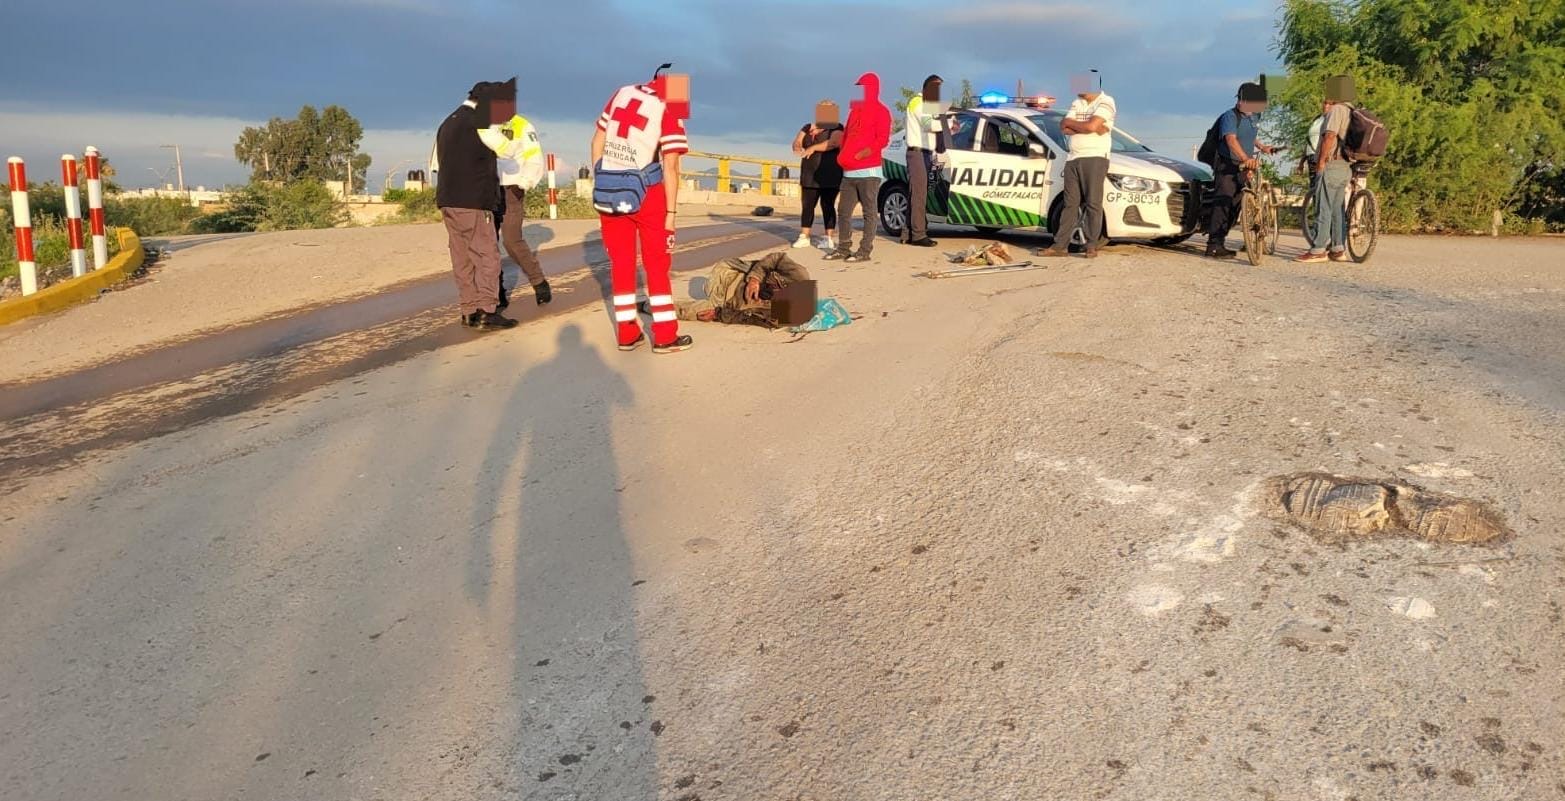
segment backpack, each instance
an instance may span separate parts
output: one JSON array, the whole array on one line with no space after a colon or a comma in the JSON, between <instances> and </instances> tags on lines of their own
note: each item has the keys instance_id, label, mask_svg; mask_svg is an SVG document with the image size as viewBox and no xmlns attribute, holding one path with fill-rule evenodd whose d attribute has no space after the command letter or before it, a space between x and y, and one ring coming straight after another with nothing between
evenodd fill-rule
<instances>
[{"instance_id":1,"label":"backpack","mask_svg":"<svg viewBox=\"0 0 1565 801\"><path fill-rule=\"evenodd\" d=\"M1350 108L1350 122L1342 149L1344 156L1351 162L1367 163L1374 162L1385 155L1389 137L1389 130L1375 114L1353 104Z\"/></svg>"},{"instance_id":2,"label":"backpack","mask_svg":"<svg viewBox=\"0 0 1565 801\"><path fill-rule=\"evenodd\" d=\"M1197 152L1196 156L1198 161L1214 168L1215 170L1219 138L1218 134L1223 114L1219 115L1207 132L1204 139Z\"/></svg>"}]
</instances>

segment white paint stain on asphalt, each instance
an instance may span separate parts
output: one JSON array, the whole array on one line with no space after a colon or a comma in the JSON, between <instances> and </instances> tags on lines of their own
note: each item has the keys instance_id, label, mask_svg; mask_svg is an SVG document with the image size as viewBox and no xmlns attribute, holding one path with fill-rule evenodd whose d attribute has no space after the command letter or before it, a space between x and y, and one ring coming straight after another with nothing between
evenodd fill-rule
<instances>
[{"instance_id":1,"label":"white paint stain on asphalt","mask_svg":"<svg viewBox=\"0 0 1565 801\"><path fill-rule=\"evenodd\" d=\"M1398 596L1387 599L1386 603L1388 608L1395 613L1416 620L1425 620L1434 618L1438 615L1433 605L1423 598Z\"/></svg>"},{"instance_id":2,"label":"white paint stain on asphalt","mask_svg":"<svg viewBox=\"0 0 1565 801\"><path fill-rule=\"evenodd\" d=\"M1144 615L1155 618L1166 612L1178 607L1185 598L1180 592L1169 586L1157 584L1137 586L1128 593L1127 600L1135 608Z\"/></svg>"}]
</instances>

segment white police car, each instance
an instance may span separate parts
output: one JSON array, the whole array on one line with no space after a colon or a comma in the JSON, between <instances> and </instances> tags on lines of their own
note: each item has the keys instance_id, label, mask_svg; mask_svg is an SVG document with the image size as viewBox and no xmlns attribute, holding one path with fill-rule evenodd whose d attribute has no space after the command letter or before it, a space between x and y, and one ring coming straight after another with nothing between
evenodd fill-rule
<instances>
[{"instance_id":1,"label":"white police car","mask_svg":"<svg viewBox=\"0 0 1565 801\"><path fill-rule=\"evenodd\" d=\"M1007 229L1044 229L1057 234L1063 202L1062 176L1068 150L1060 125L1065 113L1052 107L1053 98L1042 97L1019 100L986 94L979 108L951 111L941 116L949 133L943 180L930 184L926 207L930 222L958 226L971 225L986 233ZM1211 191L1212 174L1208 167L1158 154L1118 128L1112 132L1112 149L1104 202L1107 238L1176 243L1205 228L1201 199ZM878 201L882 225L891 236L900 236L907 224L909 207L905 136L898 134L883 154L885 177Z\"/></svg>"}]
</instances>

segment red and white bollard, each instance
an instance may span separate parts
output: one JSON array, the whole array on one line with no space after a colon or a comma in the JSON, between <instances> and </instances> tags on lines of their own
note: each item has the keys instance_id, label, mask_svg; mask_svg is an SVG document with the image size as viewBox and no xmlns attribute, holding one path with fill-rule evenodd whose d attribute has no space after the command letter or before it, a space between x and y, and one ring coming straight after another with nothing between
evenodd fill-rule
<instances>
[{"instance_id":1,"label":"red and white bollard","mask_svg":"<svg viewBox=\"0 0 1565 801\"><path fill-rule=\"evenodd\" d=\"M555 155L551 153L546 156L549 215L551 220L558 220L556 169L556 162Z\"/></svg>"},{"instance_id":2,"label":"red and white bollard","mask_svg":"<svg viewBox=\"0 0 1565 801\"><path fill-rule=\"evenodd\" d=\"M86 161L89 224L92 239L93 263L93 270L103 269L108 260L101 174L101 162L99 151L94 147L88 146L85 151Z\"/></svg>"},{"instance_id":3,"label":"red and white bollard","mask_svg":"<svg viewBox=\"0 0 1565 801\"><path fill-rule=\"evenodd\" d=\"M72 155L66 154L61 156L62 178L70 260L73 278L85 275L87 262L83 232L82 212L77 173L77 159Z\"/></svg>"},{"instance_id":4,"label":"red and white bollard","mask_svg":"<svg viewBox=\"0 0 1565 801\"><path fill-rule=\"evenodd\" d=\"M23 159L11 156L8 160L8 173L14 222L15 244L19 269L22 295L30 295L38 292L38 285L25 168Z\"/></svg>"}]
</instances>

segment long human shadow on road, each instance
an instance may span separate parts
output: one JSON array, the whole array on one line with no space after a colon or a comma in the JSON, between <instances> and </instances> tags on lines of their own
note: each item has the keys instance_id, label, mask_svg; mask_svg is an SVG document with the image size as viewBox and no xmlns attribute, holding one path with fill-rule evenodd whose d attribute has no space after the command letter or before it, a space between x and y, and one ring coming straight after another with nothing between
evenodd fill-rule
<instances>
[{"instance_id":1,"label":"long human shadow on road","mask_svg":"<svg viewBox=\"0 0 1565 801\"><path fill-rule=\"evenodd\" d=\"M519 705L512 773L525 798L608 798L650 801L658 797L653 722L649 719L635 615L632 564L619 497L623 487L612 436L613 409L634 405L634 394L622 376L604 363L596 349L586 346L578 325L562 328L555 358L529 370L515 386L487 451L474 506L473 542L467 582L470 598L493 614L500 609L512 616L511 656L515 665L511 702Z\"/></svg>"}]
</instances>

